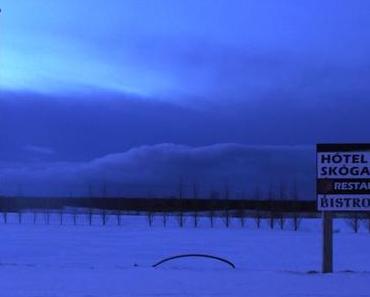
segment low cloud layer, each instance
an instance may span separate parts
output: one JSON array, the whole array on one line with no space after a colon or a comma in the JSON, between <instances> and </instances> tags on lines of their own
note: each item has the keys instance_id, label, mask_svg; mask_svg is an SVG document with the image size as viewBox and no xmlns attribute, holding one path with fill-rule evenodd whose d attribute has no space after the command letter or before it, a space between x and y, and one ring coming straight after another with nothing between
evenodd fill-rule
<instances>
[{"instance_id":1,"label":"low cloud layer","mask_svg":"<svg viewBox=\"0 0 370 297\"><path fill-rule=\"evenodd\" d=\"M269 191L279 198L281 190L285 197L291 196L294 186L298 188L301 199L312 199L314 191L314 179L315 157L313 147L307 146L249 146L237 144L220 144L208 146L196 147L168 144L136 147L122 153L112 154L86 162L50 163L37 162L19 165L3 163L0 169L2 193L8 195L38 195L79 196L84 195L103 196L139 196L143 197L168 196L178 196L181 191L185 197L193 197L195 187L200 197L209 197L212 193L222 198L227 188L231 197L238 198L245 196L252 197L258 190L261 197L268 198Z\"/></svg>"},{"instance_id":2,"label":"low cloud layer","mask_svg":"<svg viewBox=\"0 0 370 297\"><path fill-rule=\"evenodd\" d=\"M368 142L368 128L370 121L367 112L370 107L370 102L360 95L355 105L348 96L328 97L325 101L315 100L300 102L289 96L285 98L279 93L268 98L193 106L188 106L103 91L97 91L90 94L67 96L45 96L29 93L0 92L0 192L7 195L59 195L64 196L99 195L156 196L177 196L181 187L185 196L193 196L193 186L198 184L200 196L208 197L212 191L222 196L228 186L234 197L240 197L245 193L249 196L254 194L257 188L261 188L261 195L267 197L270 190L277 194L283 188L286 193L292 190L294 182L299 186L301 198L310 199L314 198L314 144L329 142Z\"/></svg>"},{"instance_id":3,"label":"low cloud layer","mask_svg":"<svg viewBox=\"0 0 370 297\"><path fill-rule=\"evenodd\" d=\"M106 155L127 150L138 146L165 143L185 144L191 146L206 146L219 143L238 143L246 145L312 145L325 142L367 142L369 138L368 129L370 119L367 114L370 107L370 103L365 94L360 95L354 100L347 94L329 96L324 100L315 99L303 101L297 100L292 94L272 93L262 97L240 101L227 101L211 104L188 106L125 94L120 94L99 90L95 90L88 94L44 96L32 93L20 93L0 92L0 162L31 162L35 161L56 162L87 161ZM41 154L40 147L43 152L50 152Z\"/></svg>"}]
</instances>

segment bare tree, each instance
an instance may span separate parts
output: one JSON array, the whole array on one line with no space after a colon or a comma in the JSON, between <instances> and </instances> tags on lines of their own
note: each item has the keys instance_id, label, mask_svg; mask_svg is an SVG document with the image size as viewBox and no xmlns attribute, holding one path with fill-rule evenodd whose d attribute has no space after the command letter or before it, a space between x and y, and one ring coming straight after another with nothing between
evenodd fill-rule
<instances>
[{"instance_id":1,"label":"bare tree","mask_svg":"<svg viewBox=\"0 0 370 297\"><path fill-rule=\"evenodd\" d=\"M75 207L73 207L72 211L73 225L77 225L77 216L78 218L77 208Z\"/></svg>"},{"instance_id":2,"label":"bare tree","mask_svg":"<svg viewBox=\"0 0 370 297\"><path fill-rule=\"evenodd\" d=\"M238 215L240 220L241 227L243 227L245 226L246 212L246 205L245 201L246 197L245 192L243 191L241 196L241 200L240 207L238 211Z\"/></svg>"},{"instance_id":3,"label":"bare tree","mask_svg":"<svg viewBox=\"0 0 370 297\"><path fill-rule=\"evenodd\" d=\"M63 225L63 208L60 208L59 211L60 225Z\"/></svg>"},{"instance_id":4,"label":"bare tree","mask_svg":"<svg viewBox=\"0 0 370 297\"><path fill-rule=\"evenodd\" d=\"M91 183L89 183L88 186L88 195L89 199L88 214L88 222L90 226L92 225L93 221L93 211L92 207L93 203L93 189Z\"/></svg>"},{"instance_id":5,"label":"bare tree","mask_svg":"<svg viewBox=\"0 0 370 297\"><path fill-rule=\"evenodd\" d=\"M152 227L154 219L154 214L150 209L147 213L147 217L149 226Z\"/></svg>"},{"instance_id":6,"label":"bare tree","mask_svg":"<svg viewBox=\"0 0 370 297\"><path fill-rule=\"evenodd\" d=\"M228 182L226 182L224 186L224 215L225 225L228 229L230 225L230 211L229 207L230 191L230 187Z\"/></svg>"},{"instance_id":7,"label":"bare tree","mask_svg":"<svg viewBox=\"0 0 370 297\"><path fill-rule=\"evenodd\" d=\"M357 213L353 213L355 214L349 214L350 217L346 220L348 224L355 233L358 233L360 226L360 219Z\"/></svg>"},{"instance_id":8,"label":"bare tree","mask_svg":"<svg viewBox=\"0 0 370 297\"><path fill-rule=\"evenodd\" d=\"M19 224L23 223L22 222L22 211L19 205L17 205L18 221ZM23 197L23 188L21 184L18 184L18 202L20 198Z\"/></svg>"},{"instance_id":9,"label":"bare tree","mask_svg":"<svg viewBox=\"0 0 370 297\"><path fill-rule=\"evenodd\" d=\"M168 215L166 211L163 211L162 216L162 222L164 227L168 226L167 225L167 217Z\"/></svg>"},{"instance_id":10,"label":"bare tree","mask_svg":"<svg viewBox=\"0 0 370 297\"><path fill-rule=\"evenodd\" d=\"M286 198L286 188L284 183L282 182L280 182L279 193L279 201L283 202ZM284 229L285 224L285 220L284 213L281 211L279 211L279 217L280 229Z\"/></svg>"},{"instance_id":11,"label":"bare tree","mask_svg":"<svg viewBox=\"0 0 370 297\"><path fill-rule=\"evenodd\" d=\"M3 211L3 219L5 224L7 224L8 220L8 213L6 209L4 210Z\"/></svg>"},{"instance_id":12,"label":"bare tree","mask_svg":"<svg viewBox=\"0 0 370 297\"><path fill-rule=\"evenodd\" d=\"M261 222L261 215L260 204L260 200L261 196L259 186L257 186L255 190L256 209L256 222L257 228L260 228Z\"/></svg>"},{"instance_id":13,"label":"bare tree","mask_svg":"<svg viewBox=\"0 0 370 297\"><path fill-rule=\"evenodd\" d=\"M154 219L154 214L152 209L150 208L146 211L146 215L148 223L150 227L152 226ZM147 192L147 198L150 199L150 198L154 196L153 195L151 189L148 189Z\"/></svg>"},{"instance_id":14,"label":"bare tree","mask_svg":"<svg viewBox=\"0 0 370 297\"><path fill-rule=\"evenodd\" d=\"M163 227L166 227L167 225L167 216L168 218L167 207L168 207L164 199L161 203L162 203L162 207L161 205L162 211L162 219Z\"/></svg>"},{"instance_id":15,"label":"bare tree","mask_svg":"<svg viewBox=\"0 0 370 297\"><path fill-rule=\"evenodd\" d=\"M268 192L268 198L270 202L270 228L273 229L274 227L274 213L273 206L274 196L272 184L270 184Z\"/></svg>"},{"instance_id":16,"label":"bare tree","mask_svg":"<svg viewBox=\"0 0 370 297\"><path fill-rule=\"evenodd\" d=\"M194 223L194 227L197 228L199 223L198 206L198 201L197 201L199 193L199 187L198 183L194 182L193 185L193 192L194 206L193 217Z\"/></svg>"},{"instance_id":17,"label":"bare tree","mask_svg":"<svg viewBox=\"0 0 370 297\"><path fill-rule=\"evenodd\" d=\"M120 209L116 211L116 215L117 223L118 226L121 226L122 222L121 214L121 210Z\"/></svg>"},{"instance_id":18,"label":"bare tree","mask_svg":"<svg viewBox=\"0 0 370 297\"><path fill-rule=\"evenodd\" d=\"M209 197L210 201L209 206L208 216L210 220L210 225L212 229L214 226L215 208L216 201L219 197L219 195L217 191L211 190Z\"/></svg>"},{"instance_id":19,"label":"bare tree","mask_svg":"<svg viewBox=\"0 0 370 297\"><path fill-rule=\"evenodd\" d=\"M63 225L63 218L64 204L64 200L62 197L61 202L61 204L59 206L59 221L60 225ZM70 194L70 198L72 196L71 192Z\"/></svg>"},{"instance_id":20,"label":"bare tree","mask_svg":"<svg viewBox=\"0 0 370 297\"><path fill-rule=\"evenodd\" d=\"M301 218L299 213L297 209L298 202L300 198L299 195L299 193L297 183L298 182L294 181L293 188L292 197L294 202L294 206L293 221L293 225L294 231L298 231L301 223Z\"/></svg>"},{"instance_id":21,"label":"bare tree","mask_svg":"<svg viewBox=\"0 0 370 297\"><path fill-rule=\"evenodd\" d=\"M37 210L34 209L33 212L33 224L36 224L37 222Z\"/></svg>"},{"instance_id":22,"label":"bare tree","mask_svg":"<svg viewBox=\"0 0 370 297\"><path fill-rule=\"evenodd\" d=\"M106 205L103 205L103 209L101 210L102 224L102 225L106 225L107 221L107 214ZM102 190L102 197L105 198L107 197L107 186L106 181L103 181Z\"/></svg>"},{"instance_id":23,"label":"bare tree","mask_svg":"<svg viewBox=\"0 0 370 297\"><path fill-rule=\"evenodd\" d=\"M184 188L183 179L184 178L180 177L177 189L178 199L178 208L179 208L177 217L179 225L181 228L184 227L184 215L183 206L184 192Z\"/></svg>"},{"instance_id":24,"label":"bare tree","mask_svg":"<svg viewBox=\"0 0 370 297\"><path fill-rule=\"evenodd\" d=\"M50 198L46 198L45 203L44 220L46 221L44 221L48 226L50 223L50 217L51 207Z\"/></svg>"},{"instance_id":25,"label":"bare tree","mask_svg":"<svg viewBox=\"0 0 370 297\"><path fill-rule=\"evenodd\" d=\"M3 221L6 225L8 221L8 200L3 200L2 203L1 207L3 216Z\"/></svg>"}]
</instances>

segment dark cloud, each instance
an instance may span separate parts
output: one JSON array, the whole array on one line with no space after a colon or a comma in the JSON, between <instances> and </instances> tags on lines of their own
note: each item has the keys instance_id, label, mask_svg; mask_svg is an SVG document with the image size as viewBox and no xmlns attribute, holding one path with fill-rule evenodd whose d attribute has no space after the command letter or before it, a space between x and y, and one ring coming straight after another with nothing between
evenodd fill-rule
<instances>
[{"instance_id":1,"label":"dark cloud","mask_svg":"<svg viewBox=\"0 0 370 297\"><path fill-rule=\"evenodd\" d=\"M37 160L52 161L86 161L116 152L121 152L130 148L145 145L151 145L168 142L196 146L204 146L219 143L238 143L250 145L312 145L318 142L367 142L369 137L368 128L370 121L366 111L370 109L370 102L365 94L359 95L352 99L346 94L325 98L325 100L316 99L301 101L288 92L271 92L258 99L225 102L205 105L200 108L192 106L186 106L159 100L96 90L88 94L57 96L47 96L23 93L14 94L4 92L0 94L0 160L10 162L30 162L36 157L33 151L23 149L30 145L49 148L56 153L39 155Z\"/></svg>"},{"instance_id":2,"label":"dark cloud","mask_svg":"<svg viewBox=\"0 0 370 297\"><path fill-rule=\"evenodd\" d=\"M108 195L151 196L161 195L168 196L176 195L181 183L185 195L191 198L193 185L197 183L201 195L207 198L212 190L222 194L226 186L230 188L233 197L238 198L244 193L248 195L254 194L258 186L262 196L266 197L267 192L271 190L277 194L281 185L284 187L287 197L295 184L299 187L301 198L308 199L313 199L314 161L314 147L262 146L249 146L237 144L221 144L199 147L195 147L171 144L160 144L156 145L135 147L122 153L112 154L86 162L61 162L47 163L11 164L3 163L0 170L2 192L8 194L16 194L21 188L23 195L87 195L90 185L94 195L101 195L104 186Z\"/></svg>"},{"instance_id":3,"label":"dark cloud","mask_svg":"<svg viewBox=\"0 0 370 297\"><path fill-rule=\"evenodd\" d=\"M142 144L153 144L167 141L188 143L193 141L197 143L197 137L193 138L192 130L203 120L204 115L192 110L168 103L154 102L135 96L104 92L97 90L89 94L70 96L45 96L26 93L20 94L2 93L0 101L0 144L2 148L0 155L0 159L19 161L28 161L27 151L22 149L30 144L37 144L37 146L52 148L56 152L52 157L59 161L88 160L113 152L118 152Z\"/></svg>"}]
</instances>

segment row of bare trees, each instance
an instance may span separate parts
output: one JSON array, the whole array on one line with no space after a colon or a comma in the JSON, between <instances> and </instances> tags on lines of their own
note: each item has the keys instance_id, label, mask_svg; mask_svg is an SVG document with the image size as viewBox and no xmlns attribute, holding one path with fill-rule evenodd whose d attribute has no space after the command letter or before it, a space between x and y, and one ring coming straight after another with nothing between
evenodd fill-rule
<instances>
[{"instance_id":1,"label":"row of bare trees","mask_svg":"<svg viewBox=\"0 0 370 297\"><path fill-rule=\"evenodd\" d=\"M305 215L300 213L276 213L269 211L253 210L255 211L248 211L244 209L234 210L225 208L225 210L217 210L181 212L181 217L179 212L169 212L165 211L157 212L147 212L146 215L149 226L153 226L155 222L162 222L163 227L167 227L170 218L174 218L180 228L190 225L197 228L204 224L204 219L207 218L210 228L215 227L216 220L221 220L226 228L232 227L238 220L241 227L254 226L259 229L264 225L272 229L284 229L288 228L297 231L300 229L301 223ZM68 224L78 225L84 217L84 224L95 225L98 221L102 225L113 224L122 225L124 213L120 211L94 210L80 210L76 208L68 210L53 210L49 209L41 210L33 210L32 213L20 211L13 213L12 221L9 216L10 212L2 211L2 222L5 224L14 223L14 214L17 221L21 225L24 221L24 216L28 215L27 222L32 222L35 224L42 222L47 225L57 223L61 225ZM344 219L350 228L357 233L363 227L370 231L370 213L364 214L353 213L347 215ZM270 224L276 220L277 224Z\"/></svg>"},{"instance_id":2,"label":"row of bare trees","mask_svg":"<svg viewBox=\"0 0 370 297\"><path fill-rule=\"evenodd\" d=\"M269 228L273 229L277 228L282 229L286 227L288 218L294 230L299 230L302 219L302 213L295 211L287 216L283 211L277 211L270 207L270 211L266 211L262 210L257 206L252 215L245 206L234 210L228 203L233 195L231 185L227 182L224 183L224 189L221 191L210 190L209 197L211 207L205 211L195 208L190 212L184 207L185 197L185 188L189 189L184 183L182 178L180 178L176 188L177 195L173 198L178 200L178 209L175 213L166 211L166 205L163 205L163 211L157 213L151 210L146 212L149 225L152 226L156 217L161 217L163 226L167 226L168 222L170 216L175 216L179 227L184 227L187 219L192 218L192 224L196 229L200 223L200 217L208 216L210 226L214 227L216 218L221 218L226 228L230 227L232 221L239 220L242 227L246 226L246 221L250 218L254 220L258 229L261 227L263 221L267 221ZM254 192L250 198L259 201L271 201L272 206L274 201L280 200L299 201L301 197L300 196L296 181L289 190L286 183L282 183L277 187L270 186L264 194L259 187L256 187ZM69 211L74 225L78 225L78 219L82 211L87 218L88 225L94 225L94 217L99 217L102 225L108 224L108 220L115 219L117 225L122 225L123 212L119 210L111 211L104 208L98 209L92 207L93 203L89 203L89 208L81 210L73 207ZM59 210L53 210L51 205L46 205L43 211L34 211L33 216L33 221L35 225L41 216L46 224L50 224L50 217L52 213L59 215L59 223L63 225L66 213L63 209ZM355 233L359 230L361 225L365 225L370 230L370 217L366 219L355 214L346 220ZM92 200L98 195L104 198L108 196L108 191L107 184L104 182L99 193L93 193L93 188L91 184L88 185L88 197ZM192 199L197 200L200 198L200 184L194 181L191 186L192 195ZM221 199L226 202L222 210L211 206ZM8 222L8 212L2 209L3 220L4 224ZM18 222L22 224L22 211L18 211ZM246 198L244 193L241 198ZM149 193L148 198L153 197Z\"/></svg>"}]
</instances>

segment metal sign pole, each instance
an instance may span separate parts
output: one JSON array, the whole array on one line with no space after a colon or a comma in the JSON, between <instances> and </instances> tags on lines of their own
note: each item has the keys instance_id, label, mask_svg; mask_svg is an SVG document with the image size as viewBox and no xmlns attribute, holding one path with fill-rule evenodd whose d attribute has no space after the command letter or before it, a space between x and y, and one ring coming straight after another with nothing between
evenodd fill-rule
<instances>
[{"instance_id":1,"label":"metal sign pole","mask_svg":"<svg viewBox=\"0 0 370 297\"><path fill-rule=\"evenodd\" d=\"M325 273L332 273L333 271L333 213L329 211L325 211L322 213L323 233L323 251L322 272Z\"/></svg>"}]
</instances>

